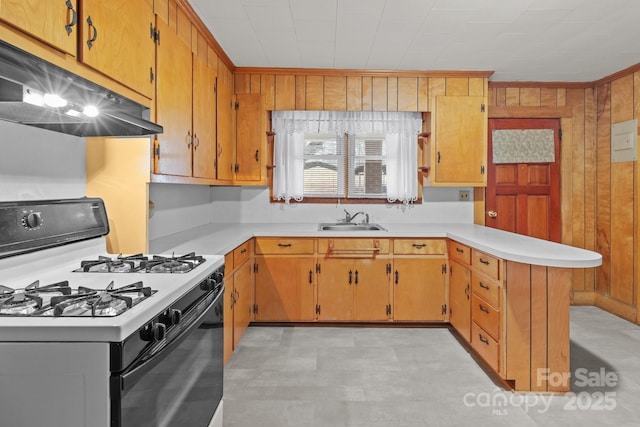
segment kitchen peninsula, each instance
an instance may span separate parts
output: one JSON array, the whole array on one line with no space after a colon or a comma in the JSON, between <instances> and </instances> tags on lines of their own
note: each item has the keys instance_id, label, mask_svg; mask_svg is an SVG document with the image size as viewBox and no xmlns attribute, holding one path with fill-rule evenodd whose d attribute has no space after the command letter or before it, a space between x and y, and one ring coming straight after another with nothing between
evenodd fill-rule
<instances>
[{"instance_id":1,"label":"kitchen peninsula","mask_svg":"<svg viewBox=\"0 0 640 427\"><path fill-rule=\"evenodd\" d=\"M599 253L472 224L381 224L385 231L318 231L318 224L278 224L274 223L232 224L219 223L202 226L151 241L150 248L153 252L190 251L212 254L225 254L228 280L234 281L229 274L239 265L236 258L249 267L245 278L247 290L244 294L227 285L227 291L232 308L244 297L244 305L235 307L246 321L265 321L266 304L280 304L280 316L270 319L282 322L374 322L401 325L409 319L397 313L407 292L402 286L403 278L409 276L416 293L413 299L440 310L431 310L428 318L414 318L419 322L449 326L477 360L515 391L569 391L569 309L571 294L571 269L596 267L603 261ZM412 260L417 267L411 274L401 268L406 260ZM346 297L347 303L329 317L326 313L338 303L343 304ZM377 305L385 308L382 317L368 311ZM261 294L268 287L271 299L265 300ZM440 291L420 294L424 289L435 287ZM342 289L339 297L331 293L338 288ZM369 275L378 263L382 268ZM243 328L231 330L241 335ZM278 281L287 283L280 288Z\"/></svg>"}]
</instances>

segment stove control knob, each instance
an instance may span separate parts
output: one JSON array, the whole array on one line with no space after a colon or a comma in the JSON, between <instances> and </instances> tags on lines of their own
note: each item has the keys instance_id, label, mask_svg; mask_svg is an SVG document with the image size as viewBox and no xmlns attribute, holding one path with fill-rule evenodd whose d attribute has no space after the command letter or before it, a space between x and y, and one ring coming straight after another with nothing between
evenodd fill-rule
<instances>
[{"instance_id":1,"label":"stove control knob","mask_svg":"<svg viewBox=\"0 0 640 427\"><path fill-rule=\"evenodd\" d=\"M30 229L35 229L39 228L42 224L41 212L30 212L23 216L22 220L22 224L25 228Z\"/></svg>"},{"instance_id":2,"label":"stove control knob","mask_svg":"<svg viewBox=\"0 0 640 427\"><path fill-rule=\"evenodd\" d=\"M164 339L166 330L166 326L162 323L150 323L140 331L140 335L142 340L151 342L158 341Z\"/></svg>"},{"instance_id":3,"label":"stove control knob","mask_svg":"<svg viewBox=\"0 0 640 427\"><path fill-rule=\"evenodd\" d=\"M177 325L181 322L182 314L180 310L176 309L169 309L163 313L160 319L162 323L168 326Z\"/></svg>"}]
</instances>

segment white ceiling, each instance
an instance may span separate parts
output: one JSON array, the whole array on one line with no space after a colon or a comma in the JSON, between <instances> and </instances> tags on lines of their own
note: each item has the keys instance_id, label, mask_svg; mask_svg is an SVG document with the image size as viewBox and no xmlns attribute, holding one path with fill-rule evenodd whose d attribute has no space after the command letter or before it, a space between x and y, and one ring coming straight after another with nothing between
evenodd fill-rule
<instances>
[{"instance_id":1,"label":"white ceiling","mask_svg":"<svg viewBox=\"0 0 640 427\"><path fill-rule=\"evenodd\" d=\"M239 67L329 68L342 69L399 70L470 70L495 71L491 81L594 81L640 62L640 0L188 0L235 65Z\"/></svg>"}]
</instances>

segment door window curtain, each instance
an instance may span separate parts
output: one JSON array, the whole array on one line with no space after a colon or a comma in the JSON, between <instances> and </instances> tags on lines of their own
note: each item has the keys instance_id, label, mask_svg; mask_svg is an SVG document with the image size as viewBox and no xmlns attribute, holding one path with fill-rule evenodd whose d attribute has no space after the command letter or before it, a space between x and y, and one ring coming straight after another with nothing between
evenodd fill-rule
<instances>
[{"instance_id":1,"label":"door window curtain","mask_svg":"<svg viewBox=\"0 0 640 427\"><path fill-rule=\"evenodd\" d=\"M418 199L417 164L417 135L421 132L422 120L420 113L402 112L350 112L328 111L273 111L272 116L272 126L275 133L274 150L273 199L287 202L304 200L303 184L304 176L304 136L311 133L344 135L375 134L384 134L387 147L387 201L392 202L412 203Z\"/></svg>"}]
</instances>

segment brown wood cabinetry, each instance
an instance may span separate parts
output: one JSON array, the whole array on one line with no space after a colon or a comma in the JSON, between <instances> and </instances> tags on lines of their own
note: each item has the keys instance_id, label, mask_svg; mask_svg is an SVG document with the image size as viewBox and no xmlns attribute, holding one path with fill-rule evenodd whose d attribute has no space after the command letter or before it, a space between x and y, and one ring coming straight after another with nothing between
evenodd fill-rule
<instances>
[{"instance_id":1,"label":"brown wood cabinetry","mask_svg":"<svg viewBox=\"0 0 640 427\"><path fill-rule=\"evenodd\" d=\"M446 303L447 275L446 239L396 239L392 242L394 247L393 272L392 279L393 287L393 300L392 313L394 321L444 321L447 317Z\"/></svg>"},{"instance_id":2,"label":"brown wood cabinetry","mask_svg":"<svg viewBox=\"0 0 640 427\"><path fill-rule=\"evenodd\" d=\"M451 261L449 271L449 321L456 331L469 343L471 336L471 274L470 269L471 249L467 246L454 241L448 241L448 248Z\"/></svg>"},{"instance_id":3,"label":"brown wood cabinetry","mask_svg":"<svg viewBox=\"0 0 640 427\"><path fill-rule=\"evenodd\" d=\"M252 257L252 240L249 240L225 255L224 330L224 359L226 363L239 342L249 324L253 319L254 291L254 279Z\"/></svg>"},{"instance_id":4,"label":"brown wood cabinetry","mask_svg":"<svg viewBox=\"0 0 640 427\"><path fill-rule=\"evenodd\" d=\"M486 186L487 144L487 119L486 97L480 96L436 96L434 128L427 144L431 148L427 151L430 158L427 162L431 166L430 179L430 185L479 186Z\"/></svg>"},{"instance_id":5,"label":"brown wood cabinetry","mask_svg":"<svg viewBox=\"0 0 640 427\"><path fill-rule=\"evenodd\" d=\"M1 0L0 5L0 19L38 39L68 54L76 56L77 52L78 26L78 0L60 1L25 0Z\"/></svg>"},{"instance_id":6,"label":"brown wood cabinetry","mask_svg":"<svg viewBox=\"0 0 640 427\"><path fill-rule=\"evenodd\" d=\"M314 239L255 238L255 282L255 321L315 321L315 274Z\"/></svg>"},{"instance_id":7,"label":"brown wood cabinetry","mask_svg":"<svg viewBox=\"0 0 640 427\"><path fill-rule=\"evenodd\" d=\"M390 319L391 310L389 280L391 268L391 260L389 256L389 241L385 239L318 239L318 251L323 254L323 258L318 260L318 276L317 319L321 321L382 321Z\"/></svg>"}]
</instances>

